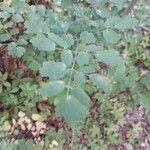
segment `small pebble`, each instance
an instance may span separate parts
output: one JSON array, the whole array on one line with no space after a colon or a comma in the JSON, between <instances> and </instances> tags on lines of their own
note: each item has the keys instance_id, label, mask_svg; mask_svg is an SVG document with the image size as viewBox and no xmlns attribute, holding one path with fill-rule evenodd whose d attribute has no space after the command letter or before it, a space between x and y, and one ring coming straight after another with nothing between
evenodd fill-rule
<instances>
[{"instance_id":1,"label":"small pebble","mask_svg":"<svg viewBox=\"0 0 150 150\"><path fill-rule=\"evenodd\" d=\"M22 124L21 127L22 130L26 130L26 126L25 128L24 124Z\"/></svg>"},{"instance_id":2,"label":"small pebble","mask_svg":"<svg viewBox=\"0 0 150 150\"><path fill-rule=\"evenodd\" d=\"M44 134L44 130L42 130L41 129L40 134Z\"/></svg>"},{"instance_id":3,"label":"small pebble","mask_svg":"<svg viewBox=\"0 0 150 150\"><path fill-rule=\"evenodd\" d=\"M25 116L25 113L21 111L18 113L18 117L22 118L23 117Z\"/></svg>"},{"instance_id":4,"label":"small pebble","mask_svg":"<svg viewBox=\"0 0 150 150\"><path fill-rule=\"evenodd\" d=\"M36 127L35 129L35 126L32 126L31 131L35 131Z\"/></svg>"},{"instance_id":5,"label":"small pebble","mask_svg":"<svg viewBox=\"0 0 150 150\"><path fill-rule=\"evenodd\" d=\"M50 143L53 144L51 145L58 146L58 144L56 140L54 140Z\"/></svg>"},{"instance_id":6,"label":"small pebble","mask_svg":"<svg viewBox=\"0 0 150 150\"><path fill-rule=\"evenodd\" d=\"M19 118L18 120L18 124L21 125L23 124L24 120L24 118Z\"/></svg>"},{"instance_id":7,"label":"small pebble","mask_svg":"<svg viewBox=\"0 0 150 150\"><path fill-rule=\"evenodd\" d=\"M31 123L31 121L28 117L24 116L26 117L24 118L26 123L29 123L27 124Z\"/></svg>"},{"instance_id":8,"label":"small pebble","mask_svg":"<svg viewBox=\"0 0 150 150\"><path fill-rule=\"evenodd\" d=\"M32 124L28 124L27 127L28 130L31 130L32 126Z\"/></svg>"}]
</instances>

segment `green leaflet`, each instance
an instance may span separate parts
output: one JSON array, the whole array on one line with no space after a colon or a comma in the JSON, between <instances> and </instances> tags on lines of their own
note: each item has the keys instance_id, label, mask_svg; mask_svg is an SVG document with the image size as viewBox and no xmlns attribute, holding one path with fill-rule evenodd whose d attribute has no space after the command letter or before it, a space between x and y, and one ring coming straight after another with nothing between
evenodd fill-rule
<instances>
[{"instance_id":1,"label":"green leaflet","mask_svg":"<svg viewBox=\"0 0 150 150\"><path fill-rule=\"evenodd\" d=\"M60 46L64 48L69 48L72 44L73 42L72 36L70 35L68 35L61 37L53 33L49 33L48 36L48 38ZM70 44L71 42L71 45Z\"/></svg>"},{"instance_id":2,"label":"green leaflet","mask_svg":"<svg viewBox=\"0 0 150 150\"><path fill-rule=\"evenodd\" d=\"M74 75L74 83L80 86L85 84L86 79L84 74L80 72L76 72Z\"/></svg>"},{"instance_id":3,"label":"green leaflet","mask_svg":"<svg viewBox=\"0 0 150 150\"><path fill-rule=\"evenodd\" d=\"M48 61L50 62L46 62L44 63L42 68L40 68L40 73L43 77L46 76L44 77L48 76L48 77L56 79L61 78L65 76L66 69L66 65L64 63L60 62Z\"/></svg>"},{"instance_id":4,"label":"green leaflet","mask_svg":"<svg viewBox=\"0 0 150 150\"><path fill-rule=\"evenodd\" d=\"M40 90L40 93L44 96L49 96L50 97L55 96L63 92L65 88L65 83L63 81L59 80L57 81L52 81L47 83L43 85L42 86Z\"/></svg>"},{"instance_id":5,"label":"green leaflet","mask_svg":"<svg viewBox=\"0 0 150 150\"><path fill-rule=\"evenodd\" d=\"M24 56L23 55L25 51L26 50L22 47L16 45L18 44L11 42L13 43L8 44L8 49L10 53L18 57Z\"/></svg>"},{"instance_id":6,"label":"green leaflet","mask_svg":"<svg viewBox=\"0 0 150 150\"><path fill-rule=\"evenodd\" d=\"M12 20L17 23L22 22L24 21L23 17L19 14L15 14L12 16Z\"/></svg>"},{"instance_id":7,"label":"green leaflet","mask_svg":"<svg viewBox=\"0 0 150 150\"><path fill-rule=\"evenodd\" d=\"M89 63L90 55L89 53L84 52L80 52L77 57L77 62L79 66L82 66Z\"/></svg>"},{"instance_id":8,"label":"green leaflet","mask_svg":"<svg viewBox=\"0 0 150 150\"><path fill-rule=\"evenodd\" d=\"M96 39L93 34L94 33L86 32L88 31L83 31L82 33L81 31L80 37L84 43L88 44L93 43L97 42L96 41Z\"/></svg>"},{"instance_id":9,"label":"green leaflet","mask_svg":"<svg viewBox=\"0 0 150 150\"><path fill-rule=\"evenodd\" d=\"M113 44L117 43L120 39L121 38L120 34L112 30L105 30L104 32L103 30L103 35L105 40L109 43Z\"/></svg>"},{"instance_id":10,"label":"green leaflet","mask_svg":"<svg viewBox=\"0 0 150 150\"><path fill-rule=\"evenodd\" d=\"M119 57L119 53L117 51L113 50L106 50L108 51L103 51L96 55L97 59L102 62L107 64L108 65L113 67L114 66L119 66L124 63L123 57L122 59L120 55Z\"/></svg>"},{"instance_id":11,"label":"green leaflet","mask_svg":"<svg viewBox=\"0 0 150 150\"><path fill-rule=\"evenodd\" d=\"M72 95L77 98L82 105L86 106L86 108L88 108L90 100L89 96L87 94L83 89L79 87L76 87L72 89L71 92Z\"/></svg>"},{"instance_id":12,"label":"green leaflet","mask_svg":"<svg viewBox=\"0 0 150 150\"><path fill-rule=\"evenodd\" d=\"M4 42L5 41L9 40L11 38L11 34L9 33L2 33L4 34L0 34L0 41Z\"/></svg>"},{"instance_id":13,"label":"green leaflet","mask_svg":"<svg viewBox=\"0 0 150 150\"><path fill-rule=\"evenodd\" d=\"M43 18L35 13L31 13L28 17L28 18L25 22L25 26L27 29L27 31L25 32L34 34L35 32L35 34L40 33L44 33L42 32L46 33L50 32L49 31L48 27L46 23Z\"/></svg>"},{"instance_id":14,"label":"green leaflet","mask_svg":"<svg viewBox=\"0 0 150 150\"><path fill-rule=\"evenodd\" d=\"M43 35L41 34L42 35L37 35L37 36L32 38L30 41L34 47L35 47L42 51L50 51L48 52L56 50L55 49L55 43Z\"/></svg>"},{"instance_id":15,"label":"green leaflet","mask_svg":"<svg viewBox=\"0 0 150 150\"><path fill-rule=\"evenodd\" d=\"M61 37L64 41L68 42L67 43L69 49L73 44L74 46L74 39L72 35L70 34L65 35L67 34L61 36L63 37Z\"/></svg>"},{"instance_id":16,"label":"green leaflet","mask_svg":"<svg viewBox=\"0 0 150 150\"><path fill-rule=\"evenodd\" d=\"M106 28L114 28L115 23L120 19L118 16L113 16L115 17L108 18L104 24Z\"/></svg>"},{"instance_id":17,"label":"green leaflet","mask_svg":"<svg viewBox=\"0 0 150 150\"><path fill-rule=\"evenodd\" d=\"M26 5L25 0L13 0L12 3L12 5L15 11L16 12L21 14L24 13L26 6L27 8L27 3Z\"/></svg>"},{"instance_id":18,"label":"green leaflet","mask_svg":"<svg viewBox=\"0 0 150 150\"><path fill-rule=\"evenodd\" d=\"M75 97L71 95L70 94L67 98L66 96L60 98L60 99L56 107L56 111L58 114L59 115L63 117L70 123L74 123L79 120L84 118L86 116L87 110L85 106L81 104L79 100Z\"/></svg>"},{"instance_id":19,"label":"green leaflet","mask_svg":"<svg viewBox=\"0 0 150 150\"><path fill-rule=\"evenodd\" d=\"M35 8L37 9L37 13L41 16L45 16L46 10L46 9L43 5L39 5Z\"/></svg>"},{"instance_id":20,"label":"green leaflet","mask_svg":"<svg viewBox=\"0 0 150 150\"><path fill-rule=\"evenodd\" d=\"M102 90L107 93L110 93L112 90L112 86L109 80L105 77L98 74L94 74L90 76L90 79L93 83L95 85Z\"/></svg>"},{"instance_id":21,"label":"green leaflet","mask_svg":"<svg viewBox=\"0 0 150 150\"><path fill-rule=\"evenodd\" d=\"M73 55L71 51L69 50L63 50L61 53L61 61L65 64L67 65L65 66L71 66L71 65L73 62Z\"/></svg>"},{"instance_id":22,"label":"green leaflet","mask_svg":"<svg viewBox=\"0 0 150 150\"><path fill-rule=\"evenodd\" d=\"M134 18L133 18L130 16L125 16L117 20L117 22L115 24L115 28L119 29L123 31L127 29L133 28L134 27L138 24L138 20Z\"/></svg>"}]
</instances>

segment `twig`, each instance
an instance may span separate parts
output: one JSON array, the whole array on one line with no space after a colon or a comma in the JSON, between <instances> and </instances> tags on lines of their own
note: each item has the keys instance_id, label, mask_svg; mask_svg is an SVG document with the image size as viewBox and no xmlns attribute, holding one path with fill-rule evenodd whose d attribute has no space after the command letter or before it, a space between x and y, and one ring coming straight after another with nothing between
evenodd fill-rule
<instances>
[{"instance_id":1,"label":"twig","mask_svg":"<svg viewBox=\"0 0 150 150\"><path fill-rule=\"evenodd\" d=\"M132 0L129 5L125 11L124 15L129 15L132 11L136 4L138 0Z\"/></svg>"},{"instance_id":2,"label":"twig","mask_svg":"<svg viewBox=\"0 0 150 150\"><path fill-rule=\"evenodd\" d=\"M77 38L77 45L76 52L74 57L74 61L71 68L70 75L68 82L67 91L67 100L69 95L70 89L71 81L74 69L76 61L79 48L78 45L79 47L79 43Z\"/></svg>"}]
</instances>

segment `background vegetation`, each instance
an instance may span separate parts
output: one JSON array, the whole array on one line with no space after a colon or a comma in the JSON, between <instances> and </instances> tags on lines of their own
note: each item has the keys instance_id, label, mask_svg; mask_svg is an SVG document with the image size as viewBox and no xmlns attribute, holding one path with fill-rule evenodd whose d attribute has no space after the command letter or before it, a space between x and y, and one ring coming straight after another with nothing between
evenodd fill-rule
<instances>
[{"instance_id":1,"label":"background vegetation","mask_svg":"<svg viewBox=\"0 0 150 150\"><path fill-rule=\"evenodd\" d=\"M150 103L150 16L150 5L149 1L135 0L130 1L124 0L55 0L51 1L41 0L30 1L18 0L4 0L0 5L0 119L0 150L10 149L11 150L47 150L51 149L66 150L146 150L150 149L150 117L149 113Z\"/></svg>"}]
</instances>

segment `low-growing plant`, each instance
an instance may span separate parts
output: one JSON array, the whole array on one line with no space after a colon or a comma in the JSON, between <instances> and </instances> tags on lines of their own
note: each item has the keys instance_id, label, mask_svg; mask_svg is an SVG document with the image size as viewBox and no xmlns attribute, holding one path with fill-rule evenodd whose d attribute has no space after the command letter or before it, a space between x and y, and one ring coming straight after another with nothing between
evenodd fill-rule
<instances>
[{"instance_id":1,"label":"low-growing plant","mask_svg":"<svg viewBox=\"0 0 150 150\"><path fill-rule=\"evenodd\" d=\"M33 70L39 70L40 75L43 77L49 77L49 81L42 85L40 92L43 96L48 96L51 101L52 99L56 106L56 110L58 114L65 117L67 121L72 122L82 118L88 111L90 99L85 90L84 84L85 86L88 82L92 86L96 87L101 94L105 92L106 98L129 87L129 85L125 84L131 78L127 76L125 61L125 58L121 57L117 50L117 46L119 43L127 41L134 38L134 34L136 30L135 26L139 26L139 20L134 17L128 16L123 16L123 13L125 0L118 3L114 0L110 6L109 1L93 2L88 3L96 9L92 9L81 4L79 5L66 3L66 1L62 1L62 12L61 14L55 11L47 10L42 5L34 6L30 6L23 1L15 0L12 3L12 8L1 4L1 40L4 44L8 42L7 46L10 53L18 57L22 57ZM73 14L78 18L72 22L69 16ZM107 69L103 69L99 64L101 62L108 66ZM65 13L65 9L67 9L68 15L62 15ZM58 4L56 7L61 8Z\"/></svg>"},{"instance_id":2,"label":"low-growing plant","mask_svg":"<svg viewBox=\"0 0 150 150\"><path fill-rule=\"evenodd\" d=\"M141 104L145 106L149 109L150 104L149 99L149 83L150 79L149 72L149 57L146 49L149 48L149 34L142 37L143 27L148 24L148 20L149 16L145 15L141 18L139 14L144 13L140 2L134 3L131 2L128 8L128 0L102 0L74 1L68 0L54 1L52 9L48 9L43 5L29 5L23 0L13 0L9 5L1 4L0 9L0 43L7 47L8 54L19 58L24 61L31 70L33 70L38 77L33 79L24 79L16 77L11 77L7 80L7 73L0 74L0 99L5 106L12 105L29 114L32 110L37 111L34 107L42 98L55 106L55 110L57 115L64 117L66 121L72 125L72 141L69 141L71 149L84 149L81 145L75 144L77 140L78 128L76 128L78 121L82 120L85 124L85 129L89 137L87 144L84 148L98 149L117 148L138 148L145 138L138 142L132 137L135 132L140 133L141 129L140 124L141 120L128 126L130 118L122 114L137 104ZM123 139L123 128L127 128L126 134L128 141ZM3 116L1 124L8 118L8 114ZM48 132L44 139L48 140L52 139ZM141 7L136 7L132 15L132 9L136 3ZM139 67L139 62L141 66L141 60L145 66ZM81 119L86 118L85 122ZM50 145L46 145L46 148Z\"/></svg>"}]
</instances>

